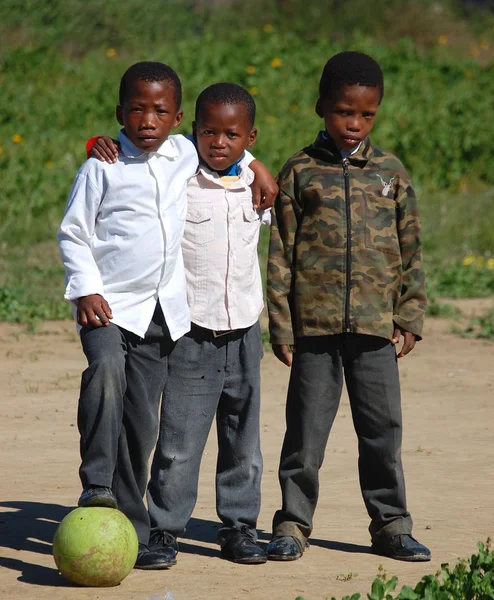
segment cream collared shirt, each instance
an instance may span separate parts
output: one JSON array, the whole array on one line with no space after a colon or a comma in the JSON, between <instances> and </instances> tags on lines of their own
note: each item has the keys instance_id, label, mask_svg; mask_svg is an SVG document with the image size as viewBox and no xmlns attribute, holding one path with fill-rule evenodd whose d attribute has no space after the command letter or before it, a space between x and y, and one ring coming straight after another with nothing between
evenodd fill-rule
<instances>
[{"instance_id":1,"label":"cream collared shirt","mask_svg":"<svg viewBox=\"0 0 494 600\"><path fill-rule=\"evenodd\" d=\"M65 215L59 229L58 238L61 255L66 271L65 299L73 302L79 298L91 294L100 294L107 300L113 313L112 322L142 337L146 332L159 299L173 341L177 339L190 329L190 316L186 299L186 285L181 244L187 209L186 185L189 179L197 171L198 161L195 146L182 135L171 135L156 152L142 154L121 131L119 135L121 150L116 164L108 164L91 157L80 169L70 192Z\"/></svg>"},{"instance_id":2,"label":"cream collared shirt","mask_svg":"<svg viewBox=\"0 0 494 600\"><path fill-rule=\"evenodd\" d=\"M201 165L197 174L188 183L188 205L186 223L182 245L187 282L187 294L193 323L212 330L229 330L249 327L256 322L263 308L263 296L257 249L261 221L269 222L270 211L255 211L252 202L252 194L249 186L254 177L251 170L244 167L239 178L222 178L216 173Z\"/></svg>"}]
</instances>

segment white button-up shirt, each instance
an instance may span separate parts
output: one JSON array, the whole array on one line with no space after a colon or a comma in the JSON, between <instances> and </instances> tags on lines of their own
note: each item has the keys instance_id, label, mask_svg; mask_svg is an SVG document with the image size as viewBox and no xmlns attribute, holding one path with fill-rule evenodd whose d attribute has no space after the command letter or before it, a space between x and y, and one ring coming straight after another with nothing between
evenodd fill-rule
<instances>
[{"instance_id":1,"label":"white button-up shirt","mask_svg":"<svg viewBox=\"0 0 494 600\"><path fill-rule=\"evenodd\" d=\"M261 221L269 222L270 212L254 211L250 186L254 176L251 170L244 167L240 178L228 184L216 173L201 165L198 174L190 180L187 188L188 198L187 218L182 245L187 281L187 290L192 322L207 329L216 330L226 330L250 327L256 322L263 307L263 296L257 249Z\"/></svg>"},{"instance_id":2,"label":"white button-up shirt","mask_svg":"<svg viewBox=\"0 0 494 600\"><path fill-rule=\"evenodd\" d=\"M71 190L65 214L58 233L60 252L66 271L66 299L73 302L79 298L91 294L100 294L108 301L113 314L112 322L131 332L144 337L159 299L172 339L176 340L190 329L190 315L186 299L186 286L181 245L187 208L186 189L188 179L197 172L198 160L195 146L182 135L171 135L156 152L141 153L121 131L119 137L121 150L116 164L107 164L92 157L81 166Z\"/></svg>"}]
</instances>

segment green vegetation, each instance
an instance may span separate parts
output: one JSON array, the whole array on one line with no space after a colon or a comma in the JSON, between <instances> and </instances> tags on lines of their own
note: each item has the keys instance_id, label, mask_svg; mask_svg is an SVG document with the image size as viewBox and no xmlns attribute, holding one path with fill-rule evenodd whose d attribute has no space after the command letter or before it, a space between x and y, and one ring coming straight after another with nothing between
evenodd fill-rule
<instances>
[{"instance_id":1,"label":"green vegetation","mask_svg":"<svg viewBox=\"0 0 494 600\"><path fill-rule=\"evenodd\" d=\"M478 553L474 554L467 560L461 560L454 568L450 568L448 564L442 564L440 570L434 575L425 575L414 588L405 585L395 597L394 593L398 583L398 577L388 579L381 567L379 576L373 582L371 591L367 596L368 600L492 600L494 596L494 553L490 547L490 539L487 539L486 544L478 543ZM344 596L341 600L360 600L361 595L357 593L350 596ZM299 596L296 600L309 600ZM333 596L332 600L337 600Z\"/></svg>"},{"instance_id":2,"label":"green vegetation","mask_svg":"<svg viewBox=\"0 0 494 600\"><path fill-rule=\"evenodd\" d=\"M153 59L167 62L177 70L184 84L184 132L189 130L196 95L208 84L222 80L233 81L248 88L257 100L259 138L254 151L275 173L291 154L312 140L321 124L313 111L322 66L331 54L349 47L370 53L382 63L386 78L386 92L372 141L396 153L410 171L420 197L432 314L445 314L435 300L439 296L488 295L494 291L494 228L494 170L491 166L494 78L493 12L462 8L462 3L388 0L340 2L333 0L266 0L257 2L185 0L152 0L141 6L129 0L96 0L54 0L47 2L3 0L0 6L0 87L0 316L2 320L27 321L68 316L71 310L61 301L63 278L54 239L73 177L85 157L84 147L87 137L101 133L116 134L118 128L114 114L120 75L136 60ZM484 258L482 266L462 264L470 256ZM266 235L260 249L264 261Z\"/></svg>"}]
</instances>

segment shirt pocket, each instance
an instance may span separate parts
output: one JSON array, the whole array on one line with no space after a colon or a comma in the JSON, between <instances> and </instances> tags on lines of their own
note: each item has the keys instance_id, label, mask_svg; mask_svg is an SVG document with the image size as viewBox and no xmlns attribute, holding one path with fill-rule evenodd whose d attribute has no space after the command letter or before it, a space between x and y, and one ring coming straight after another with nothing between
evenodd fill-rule
<instances>
[{"instance_id":1,"label":"shirt pocket","mask_svg":"<svg viewBox=\"0 0 494 600\"><path fill-rule=\"evenodd\" d=\"M397 230L397 204L394 199L382 197L370 196L366 200L365 244L367 248L391 255L396 256L400 256L400 248Z\"/></svg>"},{"instance_id":2,"label":"shirt pocket","mask_svg":"<svg viewBox=\"0 0 494 600\"><path fill-rule=\"evenodd\" d=\"M242 237L245 243L249 244L253 243L257 246L257 239L260 223L260 217L257 211L253 207L251 199L248 204L246 203L242 204L242 210L243 214L242 223Z\"/></svg>"},{"instance_id":3,"label":"shirt pocket","mask_svg":"<svg viewBox=\"0 0 494 600\"><path fill-rule=\"evenodd\" d=\"M203 206L189 206L187 211L184 237L193 244L202 245L206 244L214 240L214 228L213 209L211 205Z\"/></svg>"}]
</instances>

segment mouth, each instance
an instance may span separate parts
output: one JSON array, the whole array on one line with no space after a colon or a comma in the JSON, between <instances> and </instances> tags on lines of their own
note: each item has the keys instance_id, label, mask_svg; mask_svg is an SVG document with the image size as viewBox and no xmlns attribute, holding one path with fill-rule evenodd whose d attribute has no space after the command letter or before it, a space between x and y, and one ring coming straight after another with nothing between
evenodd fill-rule
<instances>
[{"instance_id":1,"label":"mouth","mask_svg":"<svg viewBox=\"0 0 494 600\"><path fill-rule=\"evenodd\" d=\"M228 156L224 154L215 153L211 153L210 156L213 160L224 160L228 158Z\"/></svg>"},{"instance_id":2,"label":"mouth","mask_svg":"<svg viewBox=\"0 0 494 600\"><path fill-rule=\"evenodd\" d=\"M142 135L137 138L140 142L145 144L148 143L155 143L158 138L155 136L148 136Z\"/></svg>"},{"instance_id":3,"label":"mouth","mask_svg":"<svg viewBox=\"0 0 494 600\"><path fill-rule=\"evenodd\" d=\"M342 139L346 144L354 146L361 142L360 138L359 138L352 136L344 135L343 134Z\"/></svg>"}]
</instances>

